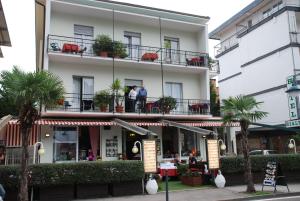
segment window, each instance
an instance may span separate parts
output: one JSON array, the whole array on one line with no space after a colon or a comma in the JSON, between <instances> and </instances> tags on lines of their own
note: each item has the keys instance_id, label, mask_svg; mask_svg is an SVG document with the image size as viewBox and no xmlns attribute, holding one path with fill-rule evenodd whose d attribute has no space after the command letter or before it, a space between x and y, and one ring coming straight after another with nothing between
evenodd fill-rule
<instances>
[{"instance_id":1,"label":"window","mask_svg":"<svg viewBox=\"0 0 300 201\"><path fill-rule=\"evenodd\" d=\"M21 164L22 156L22 148L20 147L13 147L9 148L8 146L5 151L5 165L17 165ZM29 152L29 161L28 159L29 164L32 164L33 160L33 146L30 146L28 150Z\"/></svg>"},{"instance_id":2,"label":"window","mask_svg":"<svg viewBox=\"0 0 300 201\"><path fill-rule=\"evenodd\" d=\"M189 131L181 129L180 128L180 133L181 151L181 156L184 157L188 157L190 152L194 154L194 156L200 156L200 148L198 140L198 137L196 133Z\"/></svg>"},{"instance_id":3,"label":"window","mask_svg":"<svg viewBox=\"0 0 300 201\"><path fill-rule=\"evenodd\" d=\"M182 83L180 83L166 82L165 87L165 96L170 96L176 99L177 101L177 106L175 111L183 111L183 96L182 87Z\"/></svg>"},{"instance_id":4,"label":"window","mask_svg":"<svg viewBox=\"0 0 300 201\"><path fill-rule=\"evenodd\" d=\"M163 127L162 139L163 151L163 158L174 158L175 156L175 154L179 153L178 148L178 132L177 128L173 127Z\"/></svg>"},{"instance_id":5,"label":"window","mask_svg":"<svg viewBox=\"0 0 300 201\"><path fill-rule=\"evenodd\" d=\"M74 76L73 79L73 93L72 108L76 108L79 109L80 107L81 106L83 110L89 110L93 108L94 107L93 103L94 85L94 78L92 77L84 77ZM80 106L80 101L82 101L82 103Z\"/></svg>"},{"instance_id":6,"label":"window","mask_svg":"<svg viewBox=\"0 0 300 201\"><path fill-rule=\"evenodd\" d=\"M179 39L177 38L165 37L164 39L165 57L165 62L170 63L179 63L180 54L179 51Z\"/></svg>"},{"instance_id":7,"label":"window","mask_svg":"<svg viewBox=\"0 0 300 201\"><path fill-rule=\"evenodd\" d=\"M74 25L74 35L76 43L80 46L81 49L87 48L86 53L92 54L92 46L93 42L92 41L94 37L94 28L90 26L78 25Z\"/></svg>"},{"instance_id":8,"label":"window","mask_svg":"<svg viewBox=\"0 0 300 201\"><path fill-rule=\"evenodd\" d=\"M127 46L127 52L129 58L137 60L140 58L140 54L139 50L141 43L141 33L138 33L125 31L124 34L125 42Z\"/></svg>"},{"instance_id":9,"label":"window","mask_svg":"<svg viewBox=\"0 0 300 201\"><path fill-rule=\"evenodd\" d=\"M55 127L54 130L54 160L55 162L60 161L77 161L78 143L77 128L75 127Z\"/></svg>"},{"instance_id":10,"label":"window","mask_svg":"<svg viewBox=\"0 0 300 201\"><path fill-rule=\"evenodd\" d=\"M136 91L138 95L139 89L140 89L142 85L143 87L143 82L142 80L126 79L125 80L125 87L129 88L128 89L125 93L125 97L128 97L128 95L130 91L133 87L134 86L138 87L137 88ZM130 107L130 103L128 98L126 98L125 101L125 112L131 112ZM136 110L140 104L140 102L137 102L136 106Z\"/></svg>"}]
</instances>

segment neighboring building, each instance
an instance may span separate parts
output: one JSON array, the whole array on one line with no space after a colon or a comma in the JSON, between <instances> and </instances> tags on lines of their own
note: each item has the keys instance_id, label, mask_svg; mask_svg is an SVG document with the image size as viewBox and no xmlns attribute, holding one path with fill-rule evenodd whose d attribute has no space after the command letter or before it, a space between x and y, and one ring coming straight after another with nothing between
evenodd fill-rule
<instances>
[{"instance_id":1,"label":"neighboring building","mask_svg":"<svg viewBox=\"0 0 300 201\"><path fill-rule=\"evenodd\" d=\"M2 49L1 51L1 46L11 46L11 43L8 30L5 18L4 11L3 7L2 6L1 0L0 1L0 58L4 57L3 56Z\"/></svg>"},{"instance_id":2,"label":"neighboring building","mask_svg":"<svg viewBox=\"0 0 300 201\"><path fill-rule=\"evenodd\" d=\"M187 159L190 152L194 153L197 157L206 160L206 148L205 137L223 125L219 117L213 117L210 113L210 89L209 85L210 77L215 76L218 70L208 68L208 41L207 24L209 17L200 16L124 3L111 1L61 0L36 1L36 27L37 63L38 69L48 70L62 78L66 92L64 100L60 100L61 105L43 110L41 119L34 128L31 135L31 145L38 140L43 142L47 153L42 156L40 162L52 162L85 160L89 149L96 155L104 160L116 160L122 153L129 159L139 158L131 152L134 142L148 138L157 139L157 155L159 161L171 160L177 152L183 159ZM125 112L118 112L115 107L116 97L108 95L109 101L107 111L100 111L99 105L94 104L94 94L100 90L106 90L117 78L121 80L121 86L130 89L137 85L139 91L143 85L148 92L145 107L138 101L135 108L130 108L131 102L126 91L124 96L117 97L121 100ZM108 36L114 41L120 41L126 55L114 55L111 49L106 57L101 57L92 49L98 34L104 34ZM20 144L17 121L10 121L8 127L12 129L7 132L7 149L12 150ZM170 111L167 106L164 111L161 105L166 103L159 98L172 96L177 108ZM228 146L228 152L233 151L232 146ZM116 42L112 49L117 50L116 44L121 44ZM230 143L234 144L234 139L230 139Z\"/></svg>"},{"instance_id":3,"label":"neighboring building","mask_svg":"<svg viewBox=\"0 0 300 201\"><path fill-rule=\"evenodd\" d=\"M300 2L297 0L256 0L250 4L210 33L208 38L222 41L215 48L215 57L219 60L220 70L219 80L220 96L220 100L225 99L231 96L235 96L240 94L252 96L258 101L264 101L260 109L269 113L267 117L262 119L259 123L285 126L285 121L290 120L287 94L285 93L286 89L286 81L287 77L300 71L300 55L299 48L300 36L299 32L300 26ZM287 139L295 133L271 128L257 128L250 129L250 145L251 149L263 148L266 149L275 149L281 153L287 151Z\"/></svg>"}]
</instances>

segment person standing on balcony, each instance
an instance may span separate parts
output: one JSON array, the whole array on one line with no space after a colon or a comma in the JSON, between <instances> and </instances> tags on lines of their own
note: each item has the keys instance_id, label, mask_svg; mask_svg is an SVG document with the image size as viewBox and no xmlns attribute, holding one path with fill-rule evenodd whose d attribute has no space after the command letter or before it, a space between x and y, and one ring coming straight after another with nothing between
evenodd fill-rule
<instances>
[{"instance_id":1,"label":"person standing on balcony","mask_svg":"<svg viewBox=\"0 0 300 201\"><path fill-rule=\"evenodd\" d=\"M147 95L147 91L144 86L142 86L138 93L138 99L140 102L140 108L143 113L147 112L146 111L146 105Z\"/></svg>"},{"instance_id":2,"label":"person standing on balcony","mask_svg":"<svg viewBox=\"0 0 300 201\"><path fill-rule=\"evenodd\" d=\"M128 97L129 95L130 107L130 112L135 112L135 107L137 94L136 90L137 88L138 87L134 86L133 87L129 93Z\"/></svg>"}]
</instances>

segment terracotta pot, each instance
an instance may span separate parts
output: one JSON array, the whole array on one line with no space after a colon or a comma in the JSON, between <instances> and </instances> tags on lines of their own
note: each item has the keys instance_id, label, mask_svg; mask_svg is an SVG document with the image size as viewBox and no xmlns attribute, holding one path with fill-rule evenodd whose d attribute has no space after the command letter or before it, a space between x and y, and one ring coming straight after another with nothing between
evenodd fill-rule
<instances>
[{"instance_id":1,"label":"terracotta pot","mask_svg":"<svg viewBox=\"0 0 300 201\"><path fill-rule=\"evenodd\" d=\"M122 106L116 106L115 109L116 107L116 112L119 113L123 113L124 109L124 107Z\"/></svg>"},{"instance_id":2,"label":"terracotta pot","mask_svg":"<svg viewBox=\"0 0 300 201\"><path fill-rule=\"evenodd\" d=\"M99 52L99 56L104 57L108 57L108 53L109 52L101 51Z\"/></svg>"},{"instance_id":3,"label":"terracotta pot","mask_svg":"<svg viewBox=\"0 0 300 201\"><path fill-rule=\"evenodd\" d=\"M106 105L100 105L99 109L100 107L100 112L108 112L108 106Z\"/></svg>"},{"instance_id":4,"label":"terracotta pot","mask_svg":"<svg viewBox=\"0 0 300 201\"><path fill-rule=\"evenodd\" d=\"M192 176L194 177L188 176L181 176L180 178L182 183L186 185L193 186L202 185L202 177L200 176Z\"/></svg>"}]
</instances>

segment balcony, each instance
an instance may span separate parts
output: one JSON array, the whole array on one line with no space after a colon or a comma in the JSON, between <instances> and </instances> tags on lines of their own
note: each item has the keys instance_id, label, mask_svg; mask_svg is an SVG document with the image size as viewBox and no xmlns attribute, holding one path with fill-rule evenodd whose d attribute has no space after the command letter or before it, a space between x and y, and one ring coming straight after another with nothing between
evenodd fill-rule
<instances>
[{"instance_id":1,"label":"balcony","mask_svg":"<svg viewBox=\"0 0 300 201\"><path fill-rule=\"evenodd\" d=\"M134 109L131 101L127 96L110 96L102 97L102 100L107 100L107 102L100 107L100 105L95 104L95 98L94 94L87 94L65 93L64 99L58 100L57 105L46 109L46 112L60 112L58 113L70 112L74 113L75 112L93 113L110 114L116 113L121 114L125 114L164 115L210 115L210 100L190 99L177 99L169 97L161 98L151 97L147 97L146 100L137 99ZM122 106L121 110L116 107L117 103Z\"/></svg>"},{"instance_id":2,"label":"balcony","mask_svg":"<svg viewBox=\"0 0 300 201\"><path fill-rule=\"evenodd\" d=\"M52 35L48 35L48 51L49 55L51 54L63 56L70 56L82 58L90 59L90 62L93 58L96 62L100 59L103 64L109 63L113 59L118 62L132 62L151 65L155 65L160 66L160 64L168 65L170 68L175 67L188 67L186 69L208 69L208 54L206 53L188 51L164 48L136 45L127 44L121 43L116 41L112 43L112 51L106 55L102 55L96 54L93 50L93 45L95 42L95 40L90 40L86 39L62 36ZM125 54L119 54L117 50L121 45L125 50Z\"/></svg>"}]
</instances>

